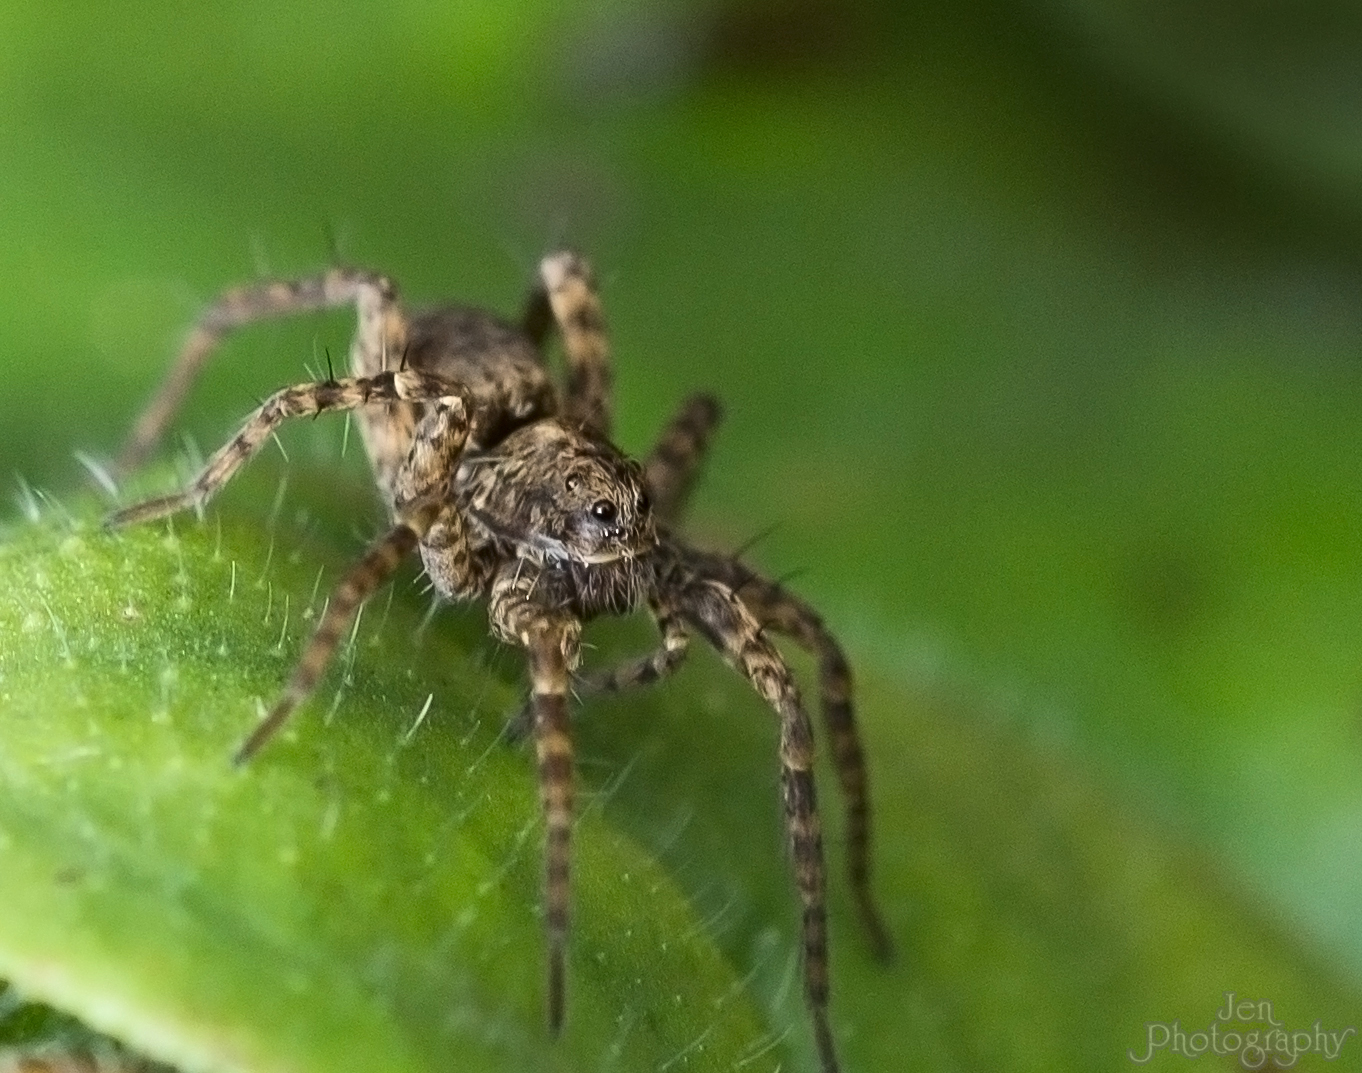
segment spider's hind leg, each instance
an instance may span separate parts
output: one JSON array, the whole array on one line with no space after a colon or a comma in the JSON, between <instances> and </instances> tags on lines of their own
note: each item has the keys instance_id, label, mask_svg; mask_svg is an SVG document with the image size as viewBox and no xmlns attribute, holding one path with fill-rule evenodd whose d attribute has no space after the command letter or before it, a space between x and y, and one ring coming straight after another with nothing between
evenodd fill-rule
<instances>
[{"instance_id":1,"label":"spider's hind leg","mask_svg":"<svg viewBox=\"0 0 1362 1073\"><path fill-rule=\"evenodd\" d=\"M355 304L361 321L355 349L374 356L371 360L356 361L354 371L361 374L381 373L384 353L399 355L406 342L406 322L391 281L379 274L354 268L338 267L322 274L293 280L270 280L244 285L223 292L199 317L156 394L142 411L120 453L113 469L119 477L137 469L157 444L203 368L227 335L239 328L261 320Z\"/></svg>"}]
</instances>

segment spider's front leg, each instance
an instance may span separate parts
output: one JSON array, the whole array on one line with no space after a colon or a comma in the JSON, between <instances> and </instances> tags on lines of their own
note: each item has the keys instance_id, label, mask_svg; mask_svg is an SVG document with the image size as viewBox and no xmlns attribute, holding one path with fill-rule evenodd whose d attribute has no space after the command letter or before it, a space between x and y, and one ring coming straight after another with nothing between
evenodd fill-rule
<instances>
[{"instance_id":1,"label":"spider's front leg","mask_svg":"<svg viewBox=\"0 0 1362 1073\"><path fill-rule=\"evenodd\" d=\"M184 343L164 382L138 419L115 464L115 472L124 476L142 463L161 438L195 380L225 337L236 329L261 320L353 304L357 307L360 325L355 344L357 372L369 374L383 371L385 354L399 357L406 343L407 323L391 281L376 272L339 266L321 275L292 280L270 280L241 286L222 293L201 316Z\"/></svg>"},{"instance_id":2,"label":"spider's front leg","mask_svg":"<svg viewBox=\"0 0 1362 1073\"><path fill-rule=\"evenodd\" d=\"M184 492L140 503L112 514L105 523L113 528L157 518L204 502L223 486L286 418L398 401L426 403L429 407L395 480L394 524L347 573L328 601L327 608L279 700L235 754L238 763L248 760L283 724L288 717L314 690L356 609L418 544L431 544L443 557L450 574L459 569L472 576L474 569L458 513L444 494L445 483L468 433L468 407L461 389L427 373L409 371L295 386L276 393L249 418L239 433L211 458L200 475Z\"/></svg>"},{"instance_id":3,"label":"spider's front leg","mask_svg":"<svg viewBox=\"0 0 1362 1073\"><path fill-rule=\"evenodd\" d=\"M689 635L677 611L661 600L650 600L650 610L663 641L653 652L603 671L594 672L577 679L574 690L579 696L586 697L603 693L613 693L658 682L670 676L685 661L689 648ZM519 741L529 734L534 724L532 700L527 700L508 722L504 732L508 740Z\"/></svg>"},{"instance_id":4,"label":"spider's front leg","mask_svg":"<svg viewBox=\"0 0 1362 1073\"><path fill-rule=\"evenodd\" d=\"M363 377L350 377L291 386L273 393L244 423L239 432L211 457L201 472L182 492L151 499L111 514L105 524L112 528L148 521L203 504L220 490L288 418L320 415L325 412L354 410L370 404L443 400L461 410L466 420L470 407L461 388L433 375L414 369Z\"/></svg>"},{"instance_id":5,"label":"spider's front leg","mask_svg":"<svg viewBox=\"0 0 1362 1073\"><path fill-rule=\"evenodd\" d=\"M541 583L542 577L538 568L520 562L504 566L493 581L489 612L492 631L502 640L526 650L532 691L531 706L541 800L546 826L545 861L545 923L548 946L548 1022L555 1035L562 1028L565 1005L565 960L569 903L570 843L573 802L573 768L568 703L571 675L579 660L581 623L564 612Z\"/></svg>"},{"instance_id":6,"label":"spider's front leg","mask_svg":"<svg viewBox=\"0 0 1362 1073\"><path fill-rule=\"evenodd\" d=\"M664 596L673 601L687 621L709 640L731 665L742 673L779 716L781 779L786 828L797 886L801 897L804 989L824 1073L836 1073L838 1066L828 1018L829 987L823 847L813 774L814 748L813 729L788 666L764 635L760 624L733 589L719 581L685 571L672 579Z\"/></svg>"}]
</instances>

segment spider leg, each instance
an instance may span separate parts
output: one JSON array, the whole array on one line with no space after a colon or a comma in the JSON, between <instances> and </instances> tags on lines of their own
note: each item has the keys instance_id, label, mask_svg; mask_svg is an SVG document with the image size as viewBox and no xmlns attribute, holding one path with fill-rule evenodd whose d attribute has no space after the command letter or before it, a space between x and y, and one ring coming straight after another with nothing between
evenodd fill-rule
<instances>
[{"instance_id":1,"label":"spider leg","mask_svg":"<svg viewBox=\"0 0 1362 1073\"><path fill-rule=\"evenodd\" d=\"M142 502L111 514L105 522L111 528L147 521L201 504L215 494L288 418L355 409L366 405L404 401L441 401L453 410L466 414L467 406L460 388L430 374L415 369L366 377L351 377L325 382L307 383L282 389L271 395L246 421L238 433L211 457L199 475L184 491Z\"/></svg>"},{"instance_id":2,"label":"spider leg","mask_svg":"<svg viewBox=\"0 0 1362 1073\"><path fill-rule=\"evenodd\" d=\"M580 680L577 687L586 695L620 692L635 687L649 685L666 678L677 670L688 653L689 635L682 620L672 608L659 601L654 603L651 608L655 622L662 637L662 644L652 652L604 671L593 673Z\"/></svg>"},{"instance_id":3,"label":"spider leg","mask_svg":"<svg viewBox=\"0 0 1362 1073\"><path fill-rule=\"evenodd\" d=\"M689 636L684 624L674 610L659 600L649 605L662 638L662 644L652 652L604 671L596 672L578 679L575 688L577 693L584 696L620 692L634 687L652 684L668 677L682 664L688 652ZM532 704L528 700L508 722L504 732L508 740L519 741L526 737L534 725Z\"/></svg>"},{"instance_id":4,"label":"spider leg","mask_svg":"<svg viewBox=\"0 0 1362 1073\"><path fill-rule=\"evenodd\" d=\"M554 324L554 316L547 292L541 280L536 286L532 287L526 299L521 318L520 327L522 331L542 353L550 331Z\"/></svg>"},{"instance_id":5,"label":"spider leg","mask_svg":"<svg viewBox=\"0 0 1362 1073\"><path fill-rule=\"evenodd\" d=\"M670 537L671 548L694 574L719 579L736 591L763 627L791 638L818 661L822 715L830 739L840 788L846 805L848 875L857 907L875 955L884 961L892 956L893 945L870 888L871 860L871 813L866 766L852 699L852 675L846 655L817 612L803 600L734 559L697 551Z\"/></svg>"},{"instance_id":6,"label":"spider leg","mask_svg":"<svg viewBox=\"0 0 1362 1073\"><path fill-rule=\"evenodd\" d=\"M280 729L291 714L314 690L357 609L391 574L414 547L434 519L437 508L433 507L412 514L391 528L347 573L330 597L324 614L307 645L289 681L269 713L255 728L234 754L233 763L240 765L249 760Z\"/></svg>"},{"instance_id":7,"label":"spider leg","mask_svg":"<svg viewBox=\"0 0 1362 1073\"><path fill-rule=\"evenodd\" d=\"M449 596L473 591L483 580L471 555L463 523L453 503L442 492L469 429L461 399L455 395L432 402L417 429L417 435L396 478L396 524L350 570L328 600L326 610L286 686L270 713L255 729L239 749L234 762L243 764L271 738L295 709L311 695L359 606L386 580L411 550L418 545L427 569L441 592Z\"/></svg>"},{"instance_id":8,"label":"spider leg","mask_svg":"<svg viewBox=\"0 0 1362 1073\"><path fill-rule=\"evenodd\" d=\"M568 250L545 256L540 265L540 276L549 308L562 334L567 370L564 416L606 439L611 435L613 378L608 337L593 273L585 259ZM546 330L538 300L532 295L527 308L524 326L531 338L543 338Z\"/></svg>"},{"instance_id":9,"label":"spider leg","mask_svg":"<svg viewBox=\"0 0 1362 1073\"><path fill-rule=\"evenodd\" d=\"M547 1011L550 1029L556 1034L561 1030L565 1007L565 962L569 901L570 842L573 802L573 767L567 694L580 651L580 621L537 601L535 570L518 570L518 564L507 564L493 581L489 612L492 629L501 639L526 649L532 692L533 725L541 803L546 823L545 864L545 923L548 945Z\"/></svg>"},{"instance_id":10,"label":"spider leg","mask_svg":"<svg viewBox=\"0 0 1362 1073\"><path fill-rule=\"evenodd\" d=\"M465 409L459 402L442 399L426 405L426 411L416 426L408 456L394 477L392 495L397 513L423 501L439 502L447 498L447 485L456 468L470 428ZM457 510L450 506L441 510L421 536L419 548L424 568L439 594L448 599L473 598L483 590L490 576L490 565L484 556L475 556L470 544L464 520Z\"/></svg>"},{"instance_id":11,"label":"spider leg","mask_svg":"<svg viewBox=\"0 0 1362 1073\"><path fill-rule=\"evenodd\" d=\"M654 512L663 523L670 524L678 520L713 433L722 416L722 406L714 396L702 393L689 396L664 430L644 463L645 484L652 498Z\"/></svg>"},{"instance_id":12,"label":"spider leg","mask_svg":"<svg viewBox=\"0 0 1362 1073\"><path fill-rule=\"evenodd\" d=\"M761 625L732 588L720 581L687 573L671 593L682 615L745 677L776 712L780 722L781 783L786 827L797 887L801 896L804 991L813 1022L823 1073L836 1073L838 1066L827 1015L829 992L824 864L820 821L817 809L813 768L814 746L812 727L787 664L763 633Z\"/></svg>"},{"instance_id":13,"label":"spider leg","mask_svg":"<svg viewBox=\"0 0 1362 1073\"><path fill-rule=\"evenodd\" d=\"M115 464L115 472L121 476L137 468L157 444L200 372L226 335L238 328L260 320L356 303L361 328L356 340L356 359L362 353L373 357L353 364L356 372L367 375L383 371L381 354L400 355L406 341L406 323L393 284L381 274L340 266L323 274L295 280L264 281L231 289L220 295L202 315L186 339L164 382L140 415Z\"/></svg>"},{"instance_id":14,"label":"spider leg","mask_svg":"<svg viewBox=\"0 0 1362 1073\"><path fill-rule=\"evenodd\" d=\"M892 944L870 888L871 858L871 821L866 766L852 703L852 674L843 649L815 611L809 605L774 582L738 566L746 580L736 586L741 598L765 627L789 637L818 661L823 718L831 743L839 783L846 805L848 877L862 921L876 956L885 961L892 956Z\"/></svg>"}]
</instances>

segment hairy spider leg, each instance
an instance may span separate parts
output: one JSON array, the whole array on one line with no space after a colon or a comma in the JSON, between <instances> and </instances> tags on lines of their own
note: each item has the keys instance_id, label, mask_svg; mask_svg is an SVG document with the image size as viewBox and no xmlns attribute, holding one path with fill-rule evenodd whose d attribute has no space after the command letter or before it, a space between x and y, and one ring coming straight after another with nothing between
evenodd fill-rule
<instances>
[{"instance_id":1,"label":"hairy spider leg","mask_svg":"<svg viewBox=\"0 0 1362 1073\"><path fill-rule=\"evenodd\" d=\"M426 372L406 371L292 386L275 393L245 422L240 432L213 456L191 486L178 494L156 498L114 513L105 524L116 527L147 521L203 503L220 489L286 419L397 401L430 403L396 481L395 524L342 579L290 679L273 709L239 749L234 760L244 763L278 730L294 709L312 693L357 608L417 545L430 540L429 560L452 577L460 570L472 573L472 561L461 519L443 487L468 431L467 405L460 388Z\"/></svg>"},{"instance_id":2,"label":"hairy spider leg","mask_svg":"<svg viewBox=\"0 0 1362 1073\"><path fill-rule=\"evenodd\" d=\"M685 660L689 647L689 635L682 620L667 603L655 599L650 601L650 610L662 639L661 644L652 652L609 669L585 675L576 681L575 690L582 697L618 692L659 682L674 673ZM533 726L532 702L528 699L508 722L504 732L508 740L519 741L528 735Z\"/></svg>"},{"instance_id":3,"label":"hairy spider leg","mask_svg":"<svg viewBox=\"0 0 1362 1073\"><path fill-rule=\"evenodd\" d=\"M786 829L795 877L801 900L804 992L824 1073L835 1073L838 1068L828 1017L829 987L823 846L813 773L814 745L812 726L788 666L764 635L760 624L735 591L723 582L682 571L667 595L673 598L686 621L701 633L732 666L741 672L779 716L781 779Z\"/></svg>"},{"instance_id":4,"label":"hairy spider leg","mask_svg":"<svg viewBox=\"0 0 1362 1073\"><path fill-rule=\"evenodd\" d=\"M407 325L393 283L381 274L349 267L335 267L326 273L294 280L262 281L226 290L203 313L187 337L164 382L139 417L116 462L115 473L125 475L138 467L160 440L202 369L225 337L234 330L260 320L355 304L360 322L351 357L351 369L355 374L371 376L397 364L406 345Z\"/></svg>"},{"instance_id":5,"label":"hairy spider leg","mask_svg":"<svg viewBox=\"0 0 1362 1073\"><path fill-rule=\"evenodd\" d=\"M542 291L562 336L567 372L563 416L606 439L610 439L613 414L613 374L606 326L592 270L585 259L571 251L560 251L545 257L540 264ZM528 334L539 343L545 335L541 302L533 294L527 306L525 325Z\"/></svg>"},{"instance_id":6,"label":"hairy spider leg","mask_svg":"<svg viewBox=\"0 0 1362 1073\"><path fill-rule=\"evenodd\" d=\"M673 608L662 599L650 600L650 610L662 639L661 644L651 653L604 671L585 676L579 683L579 689L586 695L620 692L634 687L650 685L668 677L682 664L688 654L689 636L683 621Z\"/></svg>"},{"instance_id":7,"label":"hairy spider leg","mask_svg":"<svg viewBox=\"0 0 1362 1073\"><path fill-rule=\"evenodd\" d=\"M392 573L417 544L440 505L432 503L395 525L350 569L329 598L324 615L313 633L288 682L268 714L252 731L232 757L238 766L248 761L280 730L288 718L314 691L357 609Z\"/></svg>"},{"instance_id":8,"label":"hairy spider leg","mask_svg":"<svg viewBox=\"0 0 1362 1073\"><path fill-rule=\"evenodd\" d=\"M396 478L395 524L347 573L328 599L326 611L309 641L291 677L269 714L260 722L233 757L237 765L249 760L282 726L288 717L313 693L359 606L388 578L413 549L418 547L427 570L445 592L473 592L486 581L487 568L472 556L463 520L445 493L444 484L466 440L469 425L461 398L441 398L432 403L419 424L410 451Z\"/></svg>"},{"instance_id":9,"label":"hairy spider leg","mask_svg":"<svg viewBox=\"0 0 1362 1073\"><path fill-rule=\"evenodd\" d=\"M848 875L862 920L877 957L889 958L893 947L870 889L870 810L865 761L852 703L852 675L845 654L818 614L806 602L732 559L685 550L681 553L692 558L700 574L720 577L735 590L764 626L790 637L818 660L823 718L831 740L839 785L846 802ZM667 522L676 517L707 449L712 432L723 415L718 401L704 394L689 397L665 430L645 463L645 480L654 498L654 509Z\"/></svg>"},{"instance_id":10,"label":"hairy spider leg","mask_svg":"<svg viewBox=\"0 0 1362 1073\"><path fill-rule=\"evenodd\" d=\"M237 435L215 453L192 483L180 493L154 498L113 513L105 522L111 528L147 521L206 503L253 456L283 422L293 417L314 416L327 412L355 410L368 405L440 400L466 415L468 407L461 388L422 370L407 370L296 385L278 390L247 418Z\"/></svg>"},{"instance_id":11,"label":"hairy spider leg","mask_svg":"<svg viewBox=\"0 0 1362 1073\"><path fill-rule=\"evenodd\" d=\"M733 563L743 577L730 579L743 601L764 627L789 637L818 661L822 714L831 743L834 762L846 810L846 846L848 879L875 956L887 961L892 955L892 942L876 904L870 884L871 868L871 813L865 760L853 708L851 670L843 649L815 611L805 602L776 583Z\"/></svg>"},{"instance_id":12,"label":"hairy spider leg","mask_svg":"<svg viewBox=\"0 0 1362 1073\"><path fill-rule=\"evenodd\" d=\"M688 397L666 427L644 462L645 483L652 498L654 513L664 524L674 524L679 520L714 433L722 417L722 406L714 396L701 392Z\"/></svg>"},{"instance_id":13,"label":"hairy spider leg","mask_svg":"<svg viewBox=\"0 0 1362 1073\"><path fill-rule=\"evenodd\" d=\"M572 675L580 656L581 622L557 609L540 606L534 598L538 577L518 563L504 566L493 582L489 613L492 630L503 640L526 650L532 691L533 727L541 801L545 822L545 925L548 948L547 1014L550 1028L556 1035L562 1028L565 1005L565 961L569 907L570 845L573 804L573 757L567 697Z\"/></svg>"}]
</instances>

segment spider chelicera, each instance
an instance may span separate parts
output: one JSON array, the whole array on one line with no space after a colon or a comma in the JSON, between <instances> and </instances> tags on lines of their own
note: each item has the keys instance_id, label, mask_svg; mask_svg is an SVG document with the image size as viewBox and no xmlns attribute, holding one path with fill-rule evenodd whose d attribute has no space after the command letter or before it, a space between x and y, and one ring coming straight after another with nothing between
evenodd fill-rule
<instances>
[{"instance_id":1,"label":"spider chelicera","mask_svg":"<svg viewBox=\"0 0 1362 1073\"><path fill-rule=\"evenodd\" d=\"M200 317L159 392L142 413L116 465L121 474L135 468L157 444L198 373L229 331L262 319L349 305L357 309L358 327L350 352L350 376L286 387L270 396L184 491L143 502L110 515L111 527L135 524L201 505L219 490L287 418L354 411L392 524L340 582L278 701L235 754L239 763L251 757L314 690L358 606L415 550L438 594L448 600L487 600L492 634L526 653L531 691L523 722L535 745L546 830L545 917L548 947L548 1021L556 1033L563 1021L573 783L568 694L579 664L581 624L600 614L623 615L646 603L663 640L654 653L578 682L583 693L618 690L663 679L683 661L694 629L755 687L779 718L783 812L802 910L803 983L823 1070L838 1069L826 1010L829 994L822 838L815 797L813 731L791 672L767 634L787 635L818 662L823 717L846 806L848 872L856 904L877 954L887 955L890 946L869 886L869 810L865 765L852 708L850 670L842 649L809 604L729 556L696 550L673 530L721 411L712 396L687 398L643 464L626 458L611 442L612 374L604 321L590 267L574 252L545 256L519 327L478 309L455 306L408 314L392 282L381 274L343 267L298 280L258 282L224 292ZM550 376L544 348L555 325L562 338L567 377L561 391Z\"/></svg>"}]
</instances>

